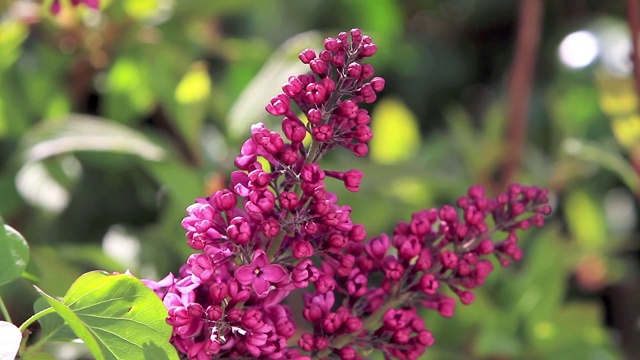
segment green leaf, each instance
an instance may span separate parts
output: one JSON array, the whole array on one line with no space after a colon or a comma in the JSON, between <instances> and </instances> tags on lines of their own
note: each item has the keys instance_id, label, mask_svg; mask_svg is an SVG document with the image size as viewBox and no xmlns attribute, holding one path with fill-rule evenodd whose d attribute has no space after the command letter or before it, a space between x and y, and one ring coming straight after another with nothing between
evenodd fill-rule
<instances>
[{"instance_id":1,"label":"green leaf","mask_svg":"<svg viewBox=\"0 0 640 360\"><path fill-rule=\"evenodd\" d=\"M590 144L584 141L574 138L569 138L564 141L563 146L566 153L581 160L594 163L612 172L618 176L632 192L637 193L640 189L640 179L629 162L618 152L603 148L595 144Z\"/></svg>"},{"instance_id":2,"label":"green leaf","mask_svg":"<svg viewBox=\"0 0 640 360\"><path fill-rule=\"evenodd\" d=\"M607 233L605 218L602 208L586 191L577 189L569 193L565 201L567 224L571 233L581 247L588 251L594 251L600 249L609 241L609 237Z\"/></svg>"},{"instance_id":3,"label":"green leaf","mask_svg":"<svg viewBox=\"0 0 640 360\"><path fill-rule=\"evenodd\" d=\"M3 321L0 321L0 359L14 359L18 351L22 337L20 330L16 326L11 323Z\"/></svg>"},{"instance_id":4,"label":"green leaf","mask_svg":"<svg viewBox=\"0 0 640 360\"><path fill-rule=\"evenodd\" d=\"M296 35L288 40L275 50L273 54L236 100L227 117L227 124L231 137L247 136L250 125L267 119L268 114L264 109L271 97L281 91L281 84L286 83L288 75L307 72L309 67L299 62L297 57L301 49L310 48L318 48L322 41L318 32L312 31Z\"/></svg>"},{"instance_id":5,"label":"green leaf","mask_svg":"<svg viewBox=\"0 0 640 360\"><path fill-rule=\"evenodd\" d=\"M380 164L390 164L402 162L413 158L420 146L420 132L416 118L403 102L397 99L387 98L379 102L375 108L372 115L372 130L374 136L370 143L370 154L373 161Z\"/></svg>"},{"instance_id":6,"label":"green leaf","mask_svg":"<svg viewBox=\"0 0 640 360\"><path fill-rule=\"evenodd\" d=\"M159 298L138 279L132 276L123 274L112 275L99 271L94 271L83 275L72 285L63 299L59 301L36 288L43 297L65 321L78 337L82 339L97 360L126 359L179 359L176 351L169 341L172 330L165 320L167 315L166 309Z\"/></svg>"},{"instance_id":7,"label":"green leaf","mask_svg":"<svg viewBox=\"0 0 640 360\"><path fill-rule=\"evenodd\" d=\"M207 99L211 90L211 80L207 71L206 63L202 62L198 62L193 64L187 73L186 73L178 84L175 90L175 99L180 104L188 104L197 103Z\"/></svg>"},{"instance_id":8,"label":"green leaf","mask_svg":"<svg viewBox=\"0 0 640 360\"><path fill-rule=\"evenodd\" d=\"M52 313L38 320L41 326L42 332L42 337L49 341L62 341L69 342L78 339L78 337L68 325L64 321L62 317L56 313ZM51 307L44 298L38 298L34 304L34 312L37 313L50 307Z\"/></svg>"},{"instance_id":9,"label":"green leaf","mask_svg":"<svg viewBox=\"0 0 640 360\"><path fill-rule=\"evenodd\" d=\"M30 354L30 353L22 355L21 353L21 356L23 360L58 360L52 355L47 353L41 352L37 352L39 353Z\"/></svg>"},{"instance_id":10,"label":"green leaf","mask_svg":"<svg viewBox=\"0 0 640 360\"><path fill-rule=\"evenodd\" d=\"M2 226L2 231L0 231L0 285L5 284L21 276L29 261L29 248L27 243L23 236L17 231L3 222L2 218L0 218L0 226Z\"/></svg>"}]
</instances>

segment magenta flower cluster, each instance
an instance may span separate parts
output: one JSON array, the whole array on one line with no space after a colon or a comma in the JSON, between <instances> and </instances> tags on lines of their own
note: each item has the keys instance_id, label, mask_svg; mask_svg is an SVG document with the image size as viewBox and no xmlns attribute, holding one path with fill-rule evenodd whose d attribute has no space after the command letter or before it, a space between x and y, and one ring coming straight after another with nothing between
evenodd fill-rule
<instances>
[{"instance_id":1,"label":"magenta flower cluster","mask_svg":"<svg viewBox=\"0 0 640 360\"><path fill-rule=\"evenodd\" d=\"M87 7L98 10L100 6L100 0L69 0L71 6L76 7L84 3ZM62 9L62 0L54 0L51 4L50 9L53 14L58 14Z\"/></svg>"},{"instance_id":2,"label":"magenta flower cluster","mask_svg":"<svg viewBox=\"0 0 640 360\"><path fill-rule=\"evenodd\" d=\"M312 69L309 74L291 76L282 88L283 92L271 99L265 109L272 115L282 117L281 132L273 131L261 123L254 125L235 162L239 170L232 173L229 188L218 191L188 207L182 224L187 232L188 245L196 251L181 268L178 276L170 275L158 282L144 280L161 297L168 310L168 322L173 328L172 343L187 359L364 359L361 349L376 349L388 358L416 359L435 341L417 310L423 308L436 310L444 316L453 316L457 296L464 305L474 302L473 289L482 284L493 269L489 256L495 256L503 266L522 257L515 231L544 224L544 215L550 212L546 190L514 185L495 199L487 199L482 188L475 185L456 205L415 212L410 222L399 222L391 236L383 234L368 240L364 227L351 221L349 206L339 204L337 195L326 190L324 181L330 178L341 180L349 191L358 191L363 174L358 170L336 171L321 168L319 162L326 152L336 147L346 148L358 156L367 155L367 143L372 137L369 113L358 104L374 102L386 83L381 77L374 77L374 67L361 61L377 53L377 46L357 28L325 40L323 51L304 50L298 57ZM286 299L296 289L305 289L302 314L292 314ZM491 241L500 233L506 234L498 242ZM303 142L308 136L310 145Z\"/></svg>"}]
</instances>

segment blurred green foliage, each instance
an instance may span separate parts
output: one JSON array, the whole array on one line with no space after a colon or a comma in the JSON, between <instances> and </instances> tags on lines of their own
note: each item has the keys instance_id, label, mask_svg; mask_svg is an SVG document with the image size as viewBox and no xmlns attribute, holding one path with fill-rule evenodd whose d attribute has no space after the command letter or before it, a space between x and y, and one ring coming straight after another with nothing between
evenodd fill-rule
<instances>
[{"instance_id":1,"label":"blurred green foliage","mask_svg":"<svg viewBox=\"0 0 640 360\"><path fill-rule=\"evenodd\" d=\"M372 109L374 133L370 156L362 160L342 151L326 158L326 168L341 170L360 168L366 176L358 194L347 193L337 184L329 184L353 210L353 220L365 224L370 235L391 230L397 221L408 219L413 211L454 201L470 184L481 183L495 193L504 160L509 92L505 87L514 50L518 2L507 0L434 0L320 1L104 0L100 12L67 8L55 17L37 1L0 1L0 215L28 239L32 253L28 272L39 278L39 287L60 296L81 273L94 269L122 272L129 267L137 276L157 278L177 269L189 254L180 224L186 206L224 185L234 159L253 122L263 121L275 129L279 121L262 110L288 76L306 71L296 57L302 48L319 48L324 37L359 26L377 42L380 53L372 60L378 74L387 80L387 88ZM556 208L545 229L526 234L524 263L496 271L471 307L460 307L452 320L425 313L437 343L424 357L431 359L619 359L640 353L637 342L640 299L637 212L640 124L637 97L625 52L606 45L616 41L628 50L629 40L621 4L591 0L546 2L523 159L514 180L551 188ZM558 46L570 32L589 30L601 44L599 57L587 67L571 68L558 60ZM0 291L17 323L29 316L36 295L24 279L2 287Z\"/></svg>"}]
</instances>

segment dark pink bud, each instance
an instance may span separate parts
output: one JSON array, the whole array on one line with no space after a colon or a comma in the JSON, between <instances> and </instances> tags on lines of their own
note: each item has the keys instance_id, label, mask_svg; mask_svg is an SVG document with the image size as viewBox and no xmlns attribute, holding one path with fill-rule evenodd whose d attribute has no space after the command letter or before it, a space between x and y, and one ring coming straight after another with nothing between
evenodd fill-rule
<instances>
[{"instance_id":1,"label":"dark pink bud","mask_svg":"<svg viewBox=\"0 0 640 360\"><path fill-rule=\"evenodd\" d=\"M344 324L345 328L351 333L353 333L357 332L362 329L363 325L363 321L360 318L356 317L349 317Z\"/></svg>"},{"instance_id":2,"label":"dark pink bud","mask_svg":"<svg viewBox=\"0 0 640 360\"><path fill-rule=\"evenodd\" d=\"M463 260L459 262L459 264L457 270L458 275L462 276L464 277L469 275L471 271L471 267L469 263L465 260Z\"/></svg>"},{"instance_id":3,"label":"dark pink bud","mask_svg":"<svg viewBox=\"0 0 640 360\"><path fill-rule=\"evenodd\" d=\"M450 317L453 316L455 309L455 301L453 298L447 297L443 295L438 304L438 310L442 316L446 317Z\"/></svg>"},{"instance_id":4,"label":"dark pink bud","mask_svg":"<svg viewBox=\"0 0 640 360\"><path fill-rule=\"evenodd\" d=\"M494 246L493 242L489 239L484 239L479 243L477 248L476 250L479 254L483 255L487 255L493 252L494 250Z\"/></svg>"},{"instance_id":5,"label":"dark pink bud","mask_svg":"<svg viewBox=\"0 0 640 360\"><path fill-rule=\"evenodd\" d=\"M332 64L337 67L342 67L345 63L345 55L341 53L335 54L332 60Z\"/></svg>"},{"instance_id":6,"label":"dark pink bud","mask_svg":"<svg viewBox=\"0 0 640 360\"><path fill-rule=\"evenodd\" d=\"M353 347L350 346L346 346L337 351L337 353L340 358L340 360L356 360L359 358L357 352Z\"/></svg>"},{"instance_id":7,"label":"dark pink bud","mask_svg":"<svg viewBox=\"0 0 640 360\"><path fill-rule=\"evenodd\" d=\"M375 74L375 70L373 66L370 64L363 64L362 67L362 72L361 77L362 79L366 79L370 78Z\"/></svg>"},{"instance_id":8,"label":"dark pink bud","mask_svg":"<svg viewBox=\"0 0 640 360\"><path fill-rule=\"evenodd\" d=\"M236 322L241 320L243 312L242 310L237 308L233 308L233 309L228 310L226 314L227 317L230 322Z\"/></svg>"},{"instance_id":9,"label":"dark pink bud","mask_svg":"<svg viewBox=\"0 0 640 360\"><path fill-rule=\"evenodd\" d=\"M370 123L371 119L369 115L367 110L363 109L359 109L358 112L356 119L355 119L357 124L360 125L367 125Z\"/></svg>"},{"instance_id":10,"label":"dark pink bud","mask_svg":"<svg viewBox=\"0 0 640 360\"><path fill-rule=\"evenodd\" d=\"M347 292L349 295L357 297L365 295L368 289L367 287L368 281L367 277L363 274L357 269L353 269L351 273L347 282ZM340 271L340 267L338 271Z\"/></svg>"},{"instance_id":11,"label":"dark pink bud","mask_svg":"<svg viewBox=\"0 0 640 360\"><path fill-rule=\"evenodd\" d=\"M349 239L355 242L361 242L365 240L366 238L366 231L364 225L360 224L354 224L352 228L349 232L348 235Z\"/></svg>"},{"instance_id":12,"label":"dark pink bud","mask_svg":"<svg viewBox=\"0 0 640 360\"><path fill-rule=\"evenodd\" d=\"M299 160L299 156L297 151L289 144L285 144L285 145L280 155L280 160L286 165L290 165L288 166L295 164Z\"/></svg>"},{"instance_id":13,"label":"dark pink bud","mask_svg":"<svg viewBox=\"0 0 640 360\"><path fill-rule=\"evenodd\" d=\"M264 235L269 238L272 238L276 236L280 233L280 226L277 220L273 219L270 219L270 220L262 222L261 227L261 229Z\"/></svg>"},{"instance_id":14,"label":"dark pink bud","mask_svg":"<svg viewBox=\"0 0 640 360\"><path fill-rule=\"evenodd\" d=\"M456 211L454 207L447 205L443 205L445 206L442 206L439 212L439 218L444 221L449 222L457 222L458 218Z\"/></svg>"},{"instance_id":15,"label":"dark pink bud","mask_svg":"<svg viewBox=\"0 0 640 360\"><path fill-rule=\"evenodd\" d=\"M341 114L350 119L353 119L357 117L357 113L359 109L358 105L353 101L351 100L347 100L340 103L340 108Z\"/></svg>"},{"instance_id":16,"label":"dark pink bud","mask_svg":"<svg viewBox=\"0 0 640 360\"><path fill-rule=\"evenodd\" d=\"M237 199L235 195L231 191L227 189L222 189L224 190L216 191L213 196L213 199L215 203L221 210L226 211L232 210L237 205Z\"/></svg>"},{"instance_id":17,"label":"dark pink bud","mask_svg":"<svg viewBox=\"0 0 640 360\"><path fill-rule=\"evenodd\" d=\"M297 96L301 93L304 86L303 85L299 78L294 76L292 76L288 78L288 82L283 85L282 88L283 92L289 97L292 98Z\"/></svg>"},{"instance_id":18,"label":"dark pink bud","mask_svg":"<svg viewBox=\"0 0 640 360\"><path fill-rule=\"evenodd\" d=\"M228 293L228 288L227 284L223 283L214 283L210 285L209 290L210 295L212 299L215 303L220 303L227 297Z\"/></svg>"},{"instance_id":19,"label":"dark pink bud","mask_svg":"<svg viewBox=\"0 0 640 360\"><path fill-rule=\"evenodd\" d=\"M377 45L371 43L369 44L364 44L361 48L360 54L364 57L369 57L374 55L377 51Z\"/></svg>"},{"instance_id":20,"label":"dark pink bud","mask_svg":"<svg viewBox=\"0 0 640 360\"><path fill-rule=\"evenodd\" d=\"M296 241L293 247L293 256L297 258L298 259L302 259L307 258L313 256L314 252L314 250L311 244L307 241Z\"/></svg>"},{"instance_id":21,"label":"dark pink bud","mask_svg":"<svg viewBox=\"0 0 640 360\"><path fill-rule=\"evenodd\" d=\"M432 274L423 274L419 282L419 289L425 293L428 294L432 295L436 293L439 287L439 282L434 278L436 277Z\"/></svg>"},{"instance_id":22,"label":"dark pink bud","mask_svg":"<svg viewBox=\"0 0 640 360\"><path fill-rule=\"evenodd\" d=\"M298 205L299 201L297 193L285 191L280 194L279 199L280 204L284 210L294 210Z\"/></svg>"},{"instance_id":23,"label":"dark pink bud","mask_svg":"<svg viewBox=\"0 0 640 360\"><path fill-rule=\"evenodd\" d=\"M312 334L304 333L301 337L298 342L298 346L303 350L309 352L311 352L314 348L314 339Z\"/></svg>"},{"instance_id":24,"label":"dark pink bud","mask_svg":"<svg viewBox=\"0 0 640 360\"><path fill-rule=\"evenodd\" d=\"M311 60L309 64L312 71L316 74L321 76L325 76L329 67L327 66L327 62L324 61L320 59L313 59L315 60Z\"/></svg>"},{"instance_id":25,"label":"dark pink bud","mask_svg":"<svg viewBox=\"0 0 640 360\"><path fill-rule=\"evenodd\" d=\"M368 151L368 147L367 145L362 143L358 143L357 145L356 143L352 150L357 157L363 157L367 155Z\"/></svg>"},{"instance_id":26,"label":"dark pink bud","mask_svg":"<svg viewBox=\"0 0 640 360\"><path fill-rule=\"evenodd\" d=\"M305 182L311 183L313 184L317 183L321 181L325 178L325 174L323 170L319 166L318 164L314 163L305 164L302 169L300 175L301 179Z\"/></svg>"},{"instance_id":27,"label":"dark pink bud","mask_svg":"<svg viewBox=\"0 0 640 360\"><path fill-rule=\"evenodd\" d=\"M324 50L320 52L319 57L322 61L328 62L331 61L331 60L333 56L330 51L326 50Z\"/></svg>"},{"instance_id":28,"label":"dark pink bud","mask_svg":"<svg viewBox=\"0 0 640 360\"><path fill-rule=\"evenodd\" d=\"M421 345L427 347L431 346L435 343L435 339L433 337L431 332L426 330L424 330L419 332L416 341Z\"/></svg>"},{"instance_id":29,"label":"dark pink bud","mask_svg":"<svg viewBox=\"0 0 640 360\"><path fill-rule=\"evenodd\" d=\"M411 329L407 328L402 328L397 330L396 330L393 335L393 340L398 343L401 344L406 344L409 342L411 333Z\"/></svg>"},{"instance_id":30,"label":"dark pink bud","mask_svg":"<svg viewBox=\"0 0 640 360\"><path fill-rule=\"evenodd\" d=\"M314 348L317 350L323 350L328 347L328 345L329 343L327 338L320 336L319 336L314 339Z\"/></svg>"},{"instance_id":31,"label":"dark pink bud","mask_svg":"<svg viewBox=\"0 0 640 360\"><path fill-rule=\"evenodd\" d=\"M304 97L306 101L312 104L319 105L323 103L326 98L327 94L326 90L322 84L318 83L311 83L306 86Z\"/></svg>"},{"instance_id":32,"label":"dark pink bud","mask_svg":"<svg viewBox=\"0 0 640 360\"><path fill-rule=\"evenodd\" d=\"M465 305L469 305L473 303L475 299L475 296L473 292L469 291L464 291L459 295L461 302Z\"/></svg>"},{"instance_id":33,"label":"dark pink bud","mask_svg":"<svg viewBox=\"0 0 640 360\"><path fill-rule=\"evenodd\" d=\"M333 52L337 52L339 48L338 43L336 38L329 37L324 40L324 45L325 49Z\"/></svg>"},{"instance_id":34,"label":"dark pink bud","mask_svg":"<svg viewBox=\"0 0 640 360\"><path fill-rule=\"evenodd\" d=\"M333 291L335 287L335 281L331 276L325 275L321 275L315 283L316 290L320 293L326 293L330 291Z\"/></svg>"},{"instance_id":35,"label":"dark pink bud","mask_svg":"<svg viewBox=\"0 0 640 360\"><path fill-rule=\"evenodd\" d=\"M313 50L309 49L306 49L299 54L299 59L305 64L309 64L310 61L316 58L316 54Z\"/></svg>"},{"instance_id":36,"label":"dark pink bud","mask_svg":"<svg viewBox=\"0 0 640 360\"><path fill-rule=\"evenodd\" d=\"M342 320L338 317L336 313L329 313L322 321L322 325L323 329L326 333L331 334L335 332L339 329L342 324Z\"/></svg>"},{"instance_id":37,"label":"dark pink bud","mask_svg":"<svg viewBox=\"0 0 640 360\"><path fill-rule=\"evenodd\" d=\"M362 65L361 65L358 63L350 63L347 69L347 75L350 77L359 78L362 72Z\"/></svg>"},{"instance_id":38,"label":"dark pink bud","mask_svg":"<svg viewBox=\"0 0 640 360\"><path fill-rule=\"evenodd\" d=\"M223 310L221 306L217 305L211 305L213 306L208 306L205 312L206 314L207 319L213 321L217 321L221 319L223 314Z\"/></svg>"},{"instance_id":39,"label":"dark pink bud","mask_svg":"<svg viewBox=\"0 0 640 360\"><path fill-rule=\"evenodd\" d=\"M286 94L279 94L271 99L269 104L265 108L270 114L276 116L285 115L289 110L290 104L289 99Z\"/></svg>"},{"instance_id":40,"label":"dark pink bud","mask_svg":"<svg viewBox=\"0 0 640 360\"><path fill-rule=\"evenodd\" d=\"M313 128L312 133L314 139L321 142L330 140L333 136L333 132L330 126L326 124L322 124L324 125L317 126Z\"/></svg>"},{"instance_id":41,"label":"dark pink bud","mask_svg":"<svg viewBox=\"0 0 640 360\"><path fill-rule=\"evenodd\" d=\"M419 241L417 237L413 236L409 236L406 241L403 242L398 249L399 257L404 260L410 260L419 255L422 248Z\"/></svg>"},{"instance_id":42,"label":"dark pink bud","mask_svg":"<svg viewBox=\"0 0 640 360\"><path fill-rule=\"evenodd\" d=\"M248 329L256 329L263 325L262 318L262 312L256 309L249 309L243 314L241 319L242 325Z\"/></svg>"},{"instance_id":43,"label":"dark pink bud","mask_svg":"<svg viewBox=\"0 0 640 360\"><path fill-rule=\"evenodd\" d=\"M380 92L384 89L385 85L385 80L382 78L380 77L376 77L372 79L370 83L372 87L375 92Z\"/></svg>"},{"instance_id":44,"label":"dark pink bud","mask_svg":"<svg viewBox=\"0 0 640 360\"><path fill-rule=\"evenodd\" d=\"M444 268L447 269L456 269L458 264L458 259L457 255L453 252L451 250L447 249L440 256L440 260L442 263Z\"/></svg>"},{"instance_id":45,"label":"dark pink bud","mask_svg":"<svg viewBox=\"0 0 640 360\"><path fill-rule=\"evenodd\" d=\"M386 234L382 234L378 237L373 237L365 246L365 250L371 257L375 259L382 260L386 254L389 248L390 244L389 238Z\"/></svg>"},{"instance_id":46,"label":"dark pink bud","mask_svg":"<svg viewBox=\"0 0 640 360\"><path fill-rule=\"evenodd\" d=\"M249 180L250 180L248 184L250 188L265 189L269 185L270 181L270 177L268 173L261 169L257 169L249 172Z\"/></svg>"},{"instance_id":47,"label":"dark pink bud","mask_svg":"<svg viewBox=\"0 0 640 360\"><path fill-rule=\"evenodd\" d=\"M354 133L354 135L357 140L364 143L368 142L372 139L373 135L369 126L365 125L359 125L355 128Z\"/></svg>"},{"instance_id":48,"label":"dark pink bud","mask_svg":"<svg viewBox=\"0 0 640 360\"><path fill-rule=\"evenodd\" d=\"M313 282L317 280L319 276L319 270L313 266L310 260L307 259L302 261L296 266L292 272L292 280L295 286L299 288L305 288L308 286L309 282Z\"/></svg>"},{"instance_id":49,"label":"dark pink bud","mask_svg":"<svg viewBox=\"0 0 640 360\"><path fill-rule=\"evenodd\" d=\"M407 317L404 310L391 308L386 311L383 317L383 325L386 329L393 330L401 329L407 325Z\"/></svg>"},{"instance_id":50,"label":"dark pink bud","mask_svg":"<svg viewBox=\"0 0 640 360\"><path fill-rule=\"evenodd\" d=\"M287 138L293 142L302 142L306 136L307 132L304 126L297 121L288 118L284 118L282 124L283 132Z\"/></svg>"},{"instance_id":51,"label":"dark pink bud","mask_svg":"<svg viewBox=\"0 0 640 360\"><path fill-rule=\"evenodd\" d=\"M383 268L386 278L393 280L400 280L404 272L404 268L400 262L396 258L392 256L388 256L384 259Z\"/></svg>"},{"instance_id":52,"label":"dark pink bud","mask_svg":"<svg viewBox=\"0 0 640 360\"><path fill-rule=\"evenodd\" d=\"M425 248L421 251L421 252L414 266L416 270L420 271L424 271L430 269L432 265L433 261L433 257L432 254L429 249Z\"/></svg>"},{"instance_id":53,"label":"dark pink bud","mask_svg":"<svg viewBox=\"0 0 640 360\"><path fill-rule=\"evenodd\" d=\"M319 124L322 119L322 113L320 110L316 109L310 109L307 113L307 118L309 122L315 125Z\"/></svg>"},{"instance_id":54,"label":"dark pink bud","mask_svg":"<svg viewBox=\"0 0 640 360\"><path fill-rule=\"evenodd\" d=\"M345 246L346 242L347 239L342 235L338 233L333 233L329 238L327 242L327 243L330 248L337 249L341 249Z\"/></svg>"},{"instance_id":55,"label":"dark pink bud","mask_svg":"<svg viewBox=\"0 0 640 360\"><path fill-rule=\"evenodd\" d=\"M322 87L323 85L324 87L326 92L329 93L333 92L335 89L336 85L334 80L329 77L326 77L321 80Z\"/></svg>"},{"instance_id":56,"label":"dark pink bud","mask_svg":"<svg viewBox=\"0 0 640 360\"><path fill-rule=\"evenodd\" d=\"M236 243L240 245L246 244L251 238L251 230L250 226L245 218L241 217L234 217L230 222L230 224L227 229L227 233L228 237Z\"/></svg>"}]
</instances>

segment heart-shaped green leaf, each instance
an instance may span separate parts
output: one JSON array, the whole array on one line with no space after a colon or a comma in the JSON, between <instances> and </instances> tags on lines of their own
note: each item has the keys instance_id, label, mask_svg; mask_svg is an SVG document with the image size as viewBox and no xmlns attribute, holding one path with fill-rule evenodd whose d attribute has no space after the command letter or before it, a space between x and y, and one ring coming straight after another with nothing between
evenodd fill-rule
<instances>
[{"instance_id":1,"label":"heart-shaped green leaf","mask_svg":"<svg viewBox=\"0 0 640 360\"><path fill-rule=\"evenodd\" d=\"M0 285L7 283L19 277L25 269L29 261L29 249L26 241L21 234L11 227L4 224L2 218L0 218Z\"/></svg>"},{"instance_id":2,"label":"heart-shaped green leaf","mask_svg":"<svg viewBox=\"0 0 640 360\"><path fill-rule=\"evenodd\" d=\"M121 274L112 275L99 271L95 271L84 274L74 282L63 299L59 301L37 289L43 297L74 332L87 346L97 360L130 359L147 359L178 360L177 352L170 343L171 328L165 321L167 314L166 309L159 298L138 279L132 276Z\"/></svg>"}]
</instances>

